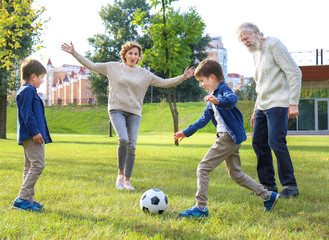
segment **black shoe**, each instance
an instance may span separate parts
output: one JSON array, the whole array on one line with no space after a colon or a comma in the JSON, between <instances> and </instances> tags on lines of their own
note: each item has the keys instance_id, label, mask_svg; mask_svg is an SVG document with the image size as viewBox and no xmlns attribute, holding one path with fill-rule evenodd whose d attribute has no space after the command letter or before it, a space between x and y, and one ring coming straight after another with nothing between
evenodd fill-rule
<instances>
[{"instance_id":1,"label":"black shoe","mask_svg":"<svg viewBox=\"0 0 329 240\"><path fill-rule=\"evenodd\" d=\"M298 197L299 193L298 189L292 190L285 188L280 192L280 198L284 198L289 199L291 197Z\"/></svg>"}]
</instances>

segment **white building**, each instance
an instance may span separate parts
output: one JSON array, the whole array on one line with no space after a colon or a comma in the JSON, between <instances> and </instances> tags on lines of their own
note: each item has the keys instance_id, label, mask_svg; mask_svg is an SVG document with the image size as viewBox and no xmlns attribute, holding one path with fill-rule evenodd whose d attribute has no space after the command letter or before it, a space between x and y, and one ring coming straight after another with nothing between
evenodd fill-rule
<instances>
[{"instance_id":1,"label":"white building","mask_svg":"<svg viewBox=\"0 0 329 240\"><path fill-rule=\"evenodd\" d=\"M208 54L208 58L213 59L219 62L221 65L223 69L223 73L226 80L227 78L227 50L223 47L222 38L221 36L217 37L212 37L212 39L207 48L206 51Z\"/></svg>"}]
</instances>

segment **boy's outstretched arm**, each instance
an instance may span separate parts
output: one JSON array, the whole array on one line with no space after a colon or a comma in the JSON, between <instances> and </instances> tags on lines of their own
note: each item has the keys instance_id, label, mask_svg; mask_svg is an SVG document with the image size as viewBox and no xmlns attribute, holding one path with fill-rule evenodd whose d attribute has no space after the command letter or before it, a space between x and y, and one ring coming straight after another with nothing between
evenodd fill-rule
<instances>
[{"instance_id":1,"label":"boy's outstretched arm","mask_svg":"<svg viewBox=\"0 0 329 240\"><path fill-rule=\"evenodd\" d=\"M181 142L182 140L182 139L186 137L184 133L182 132L184 131L181 131L177 132L173 135L174 139L174 140L178 140L178 138Z\"/></svg>"}]
</instances>

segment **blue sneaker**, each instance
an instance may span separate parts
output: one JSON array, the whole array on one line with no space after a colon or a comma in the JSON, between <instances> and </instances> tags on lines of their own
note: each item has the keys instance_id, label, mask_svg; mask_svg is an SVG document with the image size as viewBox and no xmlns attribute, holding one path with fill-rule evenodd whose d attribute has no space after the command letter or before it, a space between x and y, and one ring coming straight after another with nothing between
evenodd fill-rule
<instances>
[{"instance_id":1,"label":"blue sneaker","mask_svg":"<svg viewBox=\"0 0 329 240\"><path fill-rule=\"evenodd\" d=\"M179 213L179 217L194 217L201 218L208 217L209 212L206 206L204 209L205 210L201 210L196 207L198 206L195 206L183 212L181 212Z\"/></svg>"},{"instance_id":2,"label":"blue sneaker","mask_svg":"<svg viewBox=\"0 0 329 240\"><path fill-rule=\"evenodd\" d=\"M39 208L41 210L44 206L44 204L39 203L35 201L34 200L33 206Z\"/></svg>"},{"instance_id":3,"label":"blue sneaker","mask_svg":"<svg viewBox=\"0 0 329 240\"><path fill-rule=\"evenodd\" d=\"M272 192L271 195L269 195L268 199L263 201L264 203L264 211L269 211L273 210L276 203L280 196L280 195L275 192Z\"/></svg>"},{"instance_id":4,"label":"blue sneaker","mask_svg":"<svg viewBox=\"0 0 329 240\"><path fill-rule=\"evenodd\" d=\"M24 200L17 198L14 202L12 207L15 209L19 210L30 211L35 211L40 212L40 209L36 207L28 200Z\"/></svg>"}]
</instances>

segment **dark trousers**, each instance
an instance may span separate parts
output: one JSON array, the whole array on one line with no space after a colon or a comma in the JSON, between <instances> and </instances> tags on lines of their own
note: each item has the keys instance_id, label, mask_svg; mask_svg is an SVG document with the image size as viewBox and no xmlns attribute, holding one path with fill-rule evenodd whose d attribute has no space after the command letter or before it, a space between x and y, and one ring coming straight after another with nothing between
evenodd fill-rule
<instances>
[{"instance_id":1,"label":"dark trousers","mask_svg":"<svg viewBox=\"0 0 329 240\"><path fill-rule=\"evenodd\" d=\"M295 179L293 166L286 143L286 139L288 122L288 108L283 108L278 107L265 110L257 110L255 118L254 130L252 144L257 157L257 167L258 177L261 184L268 187L274 187L276 186L272 155L271 150L272 149L277 159L278 173L281 184L285 187L297 187L296 179Z\"/></svg>"}]
</instances>

